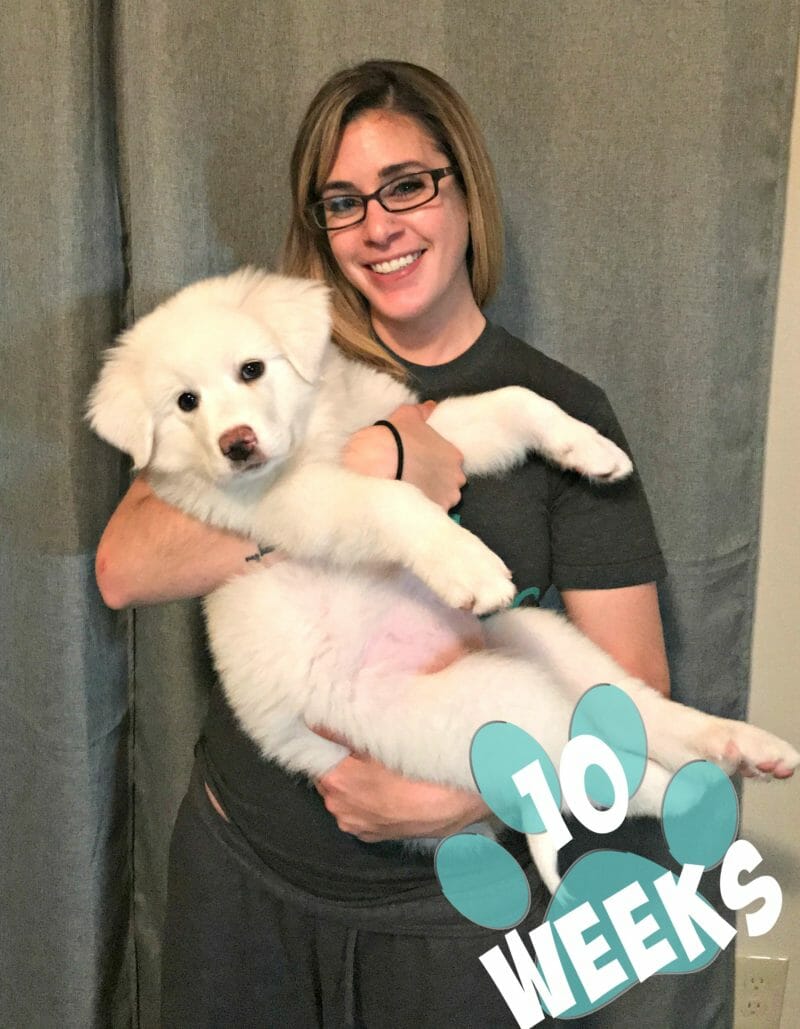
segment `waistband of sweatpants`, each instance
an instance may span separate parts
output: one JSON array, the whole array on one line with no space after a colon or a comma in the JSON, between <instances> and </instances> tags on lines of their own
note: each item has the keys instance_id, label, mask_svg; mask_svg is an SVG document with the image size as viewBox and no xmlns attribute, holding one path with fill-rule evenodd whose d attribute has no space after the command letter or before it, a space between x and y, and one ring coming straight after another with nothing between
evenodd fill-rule
<instances>
[{"instance_id":1,"label":"waistband of sweatpants","mask_svg":"<svg viewBox=\"0 0 800 1029\"><path fill-rule=\"evenodd\" d=\"M485 938L489 946L500 941L503 932L476 925L458 913L442 895L414 898L402 893L394 901L377 904L355 904L350 901L337 901L317 896L296 886L277 873L256 853L233 821L225 821L212 807L205 789L207 774L201 747L197 747L186 799L206 829L248 875L253 877L279 901L293 905L309 914L351 928L379 933L447 938ZM531 912L540 911L543 918L548 896L543 885L535 880L531 883L532 899Z\"/></svg>"}]
</instances>

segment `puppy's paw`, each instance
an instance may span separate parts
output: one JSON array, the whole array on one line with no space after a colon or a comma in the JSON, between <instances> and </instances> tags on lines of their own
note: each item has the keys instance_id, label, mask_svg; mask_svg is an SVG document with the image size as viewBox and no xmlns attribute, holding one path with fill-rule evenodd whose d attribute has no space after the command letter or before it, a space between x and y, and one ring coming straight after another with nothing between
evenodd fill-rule
<instances>
[{"instance_id":1,"label":"puppy's paw","mask_svg":"<svg viewBox=\"0 0 800 1029\"><path fill-rule=\"evenodd\" d=\"M567 423L561 426L561 430L548 449L548 456L561 467L574 471L595 481L612 483L624 479L630 475L633 469L632 461L618 446L588 425L570 418Z\"/></svg>"},{"instance_id":2,"label":"puppy's paw","mask_svg":"<svg viewBox=\"0 0 800 1029\"><path fill-rule=\"evenodd\" d=\"M515 594L510 572L501 559L472 534L451 522L453 531L442 535L448 537L427 548L426 556L413 570L448 606L465 610L481 615L506 607L511 603Z\"/></svg>"},{"instance_id":3,"label":"puppy's paw","mask_svg":"<svg viewBox=\"0 0 800 1029\"><path fill-rule=\"evenodd\" d=\"M740 773L747 777L765 779L784 779L791 776L800 763L800 754L787 742L767 731L746 723L724 719L715 719L714 724L700 739L698 748L702 756L723 768L729 774Z\"/></svg>"}]
</instances>

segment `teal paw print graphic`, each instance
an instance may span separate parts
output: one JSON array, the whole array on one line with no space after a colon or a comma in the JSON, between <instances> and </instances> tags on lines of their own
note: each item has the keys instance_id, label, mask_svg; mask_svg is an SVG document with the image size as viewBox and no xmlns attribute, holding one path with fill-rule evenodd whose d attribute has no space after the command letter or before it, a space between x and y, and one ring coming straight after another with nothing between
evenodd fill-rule
<instances>
[{"instance_id":1,"label":"teal paw print graphic","mask_svg":"<svg viewBox=\"0 0 800 1029\"><path fill-rule=\"evenodd\" d=\"M736 838L739 816L737 795L725 772L707 761L692 761L672 775L647 760L647 740L635 703L615 686L603 684L588 691L576 707L558 771L538 741L512 723L496 722L483 726L474 737L471 752L472 772L483 799L503 823L526 834L538 869L553 892L544 923L522 936L515 928L528 914L531 896L527 877L513 857L490 836L461 832L442 841L436 850L436 871L444 895L461 914L480 926L506 931L503 950L500 943L479 958L521 1026L535 1026L545 1016L578 1017L604 1006L635 983L657 973L689 973L708 965L731 940L736 930L696 892L703 871L721 864L721 889L724 903L734 911L759 898L763 903L747 929L755 936L772 927L781 909L781 894L777 882L767 875L742 885L741 873L752 871L761 860L754 846ZM602 848L602 836L620 826L639 790L644 799L639 808L660 810L668 849L682 869L678 876L641 855ZM559 881L556 853L572 837L561 815L562 801L586 828L599 835L600 848L580 857Z\"/></svg>"}]
</instances>

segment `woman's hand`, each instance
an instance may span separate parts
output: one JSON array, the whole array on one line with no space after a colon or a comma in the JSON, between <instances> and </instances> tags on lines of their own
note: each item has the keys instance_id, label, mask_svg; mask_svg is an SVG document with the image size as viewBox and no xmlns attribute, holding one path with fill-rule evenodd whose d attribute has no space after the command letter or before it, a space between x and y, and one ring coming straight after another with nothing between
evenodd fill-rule
<instances>
[{"instance_id":1,"label":"woman's hand","mask_svg":"<svg viewBox=\"0 0 800 1029\"><path fill-rule=\"evenodd\" d=\"M317 781L316 787L341 831L354 835L365 843L416 837L443 837L486 817L490 811L477 794L435 784L406 779L363 753L353 752ZM315 727L313 731L323 737L348 746L346 741L322 728Z\"/></svg>"},{"instance_id":2,"label":"woman's hand","mask_svg":"<svg viewBox=\"0 0 800 1029\"><path fill-rule=\"evenodd\" d=\"M388 418L399 432L403 442L404 456L403 480L416 486L432 501L447 510L457 505L466 480L463 470L463 456L460 451L426 424L436 405L432 401L421 404L406 404L396 409ZM355 472L376 477L395 478L397 466L397 446L391 433L385 426L370 426L356 432L349 440L343 452L343 464Z\"/></svg>"}]
</instances>

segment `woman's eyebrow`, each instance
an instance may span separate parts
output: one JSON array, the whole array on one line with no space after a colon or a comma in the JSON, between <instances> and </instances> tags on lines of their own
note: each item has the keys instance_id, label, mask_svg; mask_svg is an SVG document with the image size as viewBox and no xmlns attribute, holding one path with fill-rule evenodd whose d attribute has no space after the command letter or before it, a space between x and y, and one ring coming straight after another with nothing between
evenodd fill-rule
<instances>
[{"instance_id":1,"label":"woman's eyebrow","mask_svg":"<svg viewBox=\"0 0 800 1029\"><path fill-rule=\"evenodd\" d=\"M406 171L412 170L417 170L426 167L422 162L415 160L410 160L389 165L379 170L378 175L379 179L388 179L395 175L399 175ZM326 183L323 187L323 192L327 190L351 190L356 193L358 192L355 184L349 181L339 180L334 180Z\"/></svg>"}]
</instances>

